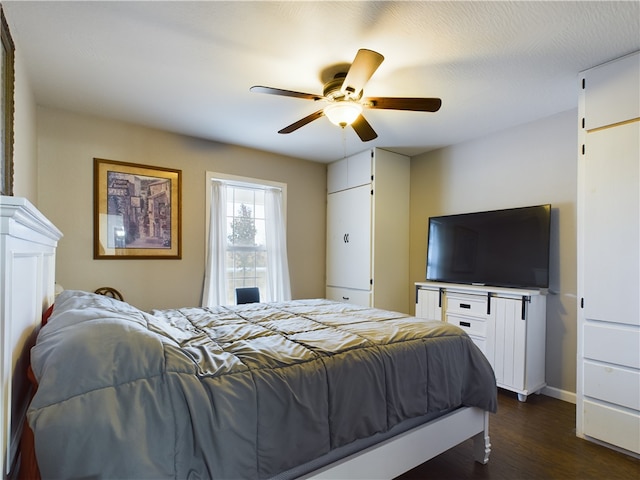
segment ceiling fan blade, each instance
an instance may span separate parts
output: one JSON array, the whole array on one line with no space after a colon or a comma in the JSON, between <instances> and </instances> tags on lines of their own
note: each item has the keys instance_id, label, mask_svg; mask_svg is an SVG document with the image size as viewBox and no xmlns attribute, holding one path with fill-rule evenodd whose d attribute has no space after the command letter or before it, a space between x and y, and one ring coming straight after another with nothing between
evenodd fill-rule
<instances>
[{"instance_id":1,"label":"ceiling fan blade","mask_svg":"<svg viewBox=\"0 0 640 480\"><path fill-rule=\"evenodd\" d=\"M431 112L435 112L440 109L442 102L440 98L427 98L393 97L371 97L364 99L362 103L370 108L379 109L405 110Z\"/></svg>"},{"instance_id":2,"label":"ceiling fan blade","mask_svg":"<svg viewBox=\"0 0 640 480\"><path fill-rule=\"evenodd\" d=\"M320 100L324 97L321 96L307 93L275 88L271 87L261 86L252 86L250 89L251 92L262 93L274 95L285 96L313 100Z\"/></svg>"},{"instance_id":3,"label":"ceiling fan blade","mask_svg":"<svg viewBox=\"0 0 640 480\"><path fill-rule=\"evenodd\" d=\"M363 115L359 115L357 119L351 124L357 134L363 142L369 141L374 139L378 136L366 119L365 119Z\"/></svg>"},{"instance_id":4,"label":"ceiling fan blade","mask_svg":"<svg viewBox=\"0 0 640 480\"><path fill-rule=\"evenodd\" d=\"M346 76L341 89L342 93L350 93L354 96L357 97L384 59L384 56L374 51L365 49L360 49L357 54Z\"/></svg>"},{"instance_id":5,"label":"ceiling fan blade","mask_svg":"<svg viewBox=\"0 0 640 480\"><path fill-rule=\"evenodd\" d=\"M321 117L325 115L324 114L323 109L315 112L282 129L277 132L281 134L286 134L291 133L296 130Z\"/></svg>"}]
</instances>

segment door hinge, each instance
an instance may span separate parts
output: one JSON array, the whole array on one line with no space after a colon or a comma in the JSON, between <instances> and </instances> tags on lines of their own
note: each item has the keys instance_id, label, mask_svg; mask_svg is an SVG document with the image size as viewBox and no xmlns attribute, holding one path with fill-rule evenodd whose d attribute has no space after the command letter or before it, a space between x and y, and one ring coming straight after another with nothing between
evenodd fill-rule
<instances>
[{"instance_id":1,"label":"door hinge","mask_svg":"<svg viewBox=\"0 0 640 480\"><path fill-rule=\"evenodd\" d=\"M580 306L582 308L584 308L584 299L585 298L581 297Z\"/></svg>"},{"instance_id":2,"label":"door hinge","mask_svg":"<svg viewBox=\"0 0 640 480\"><path fill-rule=\"evenodd\" d=\"M582 155L585 155L586 149L586 148L585 144L582 144Z\"/></svg>"},{"instance_id":3,"label":"door hinge","mask_svg":"<svg viewBox=\"0 0 640 480\"><path fill-rule=\"evenodd\" d=\"M584 77L582 80L582 89L584 90L586 86L586 80Z\"/></svg>"},{"instance_id":4,"label":"door hinge","mask_svg":"<svg viewBox=\"0 0 640 480\"><path fill-rule=\"evenodd\" d=\"M373 279L370 279L370 284L372 287L373 283Z\"/></svg>"},{"instance_id":5,"label":"door hinge","mask_svg":"<svg viewBox=\"0 0 640 480\"><path fill-rule=\"evenodd\" d=\"M586 122L585 121L585 117L582 117L582 121L581 122L583 130L585 127Z\"/></svg>"}]
</instances>

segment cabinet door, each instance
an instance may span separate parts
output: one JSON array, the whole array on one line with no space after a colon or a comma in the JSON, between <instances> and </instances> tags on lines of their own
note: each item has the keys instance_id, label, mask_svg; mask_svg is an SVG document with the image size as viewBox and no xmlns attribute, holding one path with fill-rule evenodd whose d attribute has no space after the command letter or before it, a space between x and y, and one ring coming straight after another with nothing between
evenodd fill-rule
<instances>
[{"instance_id":1,"label":"cabinet door","mask_svg":"<svg viewBox=\"0 0 640 480\"><path fill-rule=\"evenodd\" d=\"M328 165L327 170L327 190L329 194L346 189L348 185L348 159L345 159L334 162Z\"/></svg>"},{"instance_id":2,"label":"cabinet door","mask_svg":"<svg viewBox=\"0 0 640 480\"><path fill-rule=\"evenodd\" d=\"M516 391L525 389L525 359L527 346L526 341L526 320L522 320L522 302L517 300L504 298L493 298L492 303L495 313L495 348L494 367L497 383L502 386L515 389Z\"/></svg>"},{"instance_id":3,"label":"cabinet door","mask_svg":"<svg viewBox=\"0 0 640 480\"><path fill-rule=\"evenodd\" d=\"M367 150L343 159L329 164L327 171L327 190L329 194L351 188L364 185L371 183L372 167L372 155L371 150Z\"/></svg>"},{"instance_id":4,"label":"cabinet door","mask_svg":"<svg viewBox=\"0 0 640 480\"><path fill-rule=\"evenodd\" d=\"M640 302L638 294L640 290L640 222L640 158L637 151L640 140L640 122L636 122L588 133L588 142L584 158L585 185L584 192L584 257L581 265L584 277L584 314L586 319L638 325L640 321Z\"/></svg>"},{"instance_id":5,"label":"cabinet door","mask_svg":"<svg viewBox=\"0 0 640 480\"><path fill-rule=\"evenodd\" d=\"M363 186L338 192L328 195L327 216L327 286L341 287L364 290L371 290L371 192L370 185Z\"/></svg>"},{"instance_id":6,"label":"cabinet door","mask_svg":"<svg viewBox=\"0 0 640 480\"><path fill-rule=\"evenodd\" d=\"M585 77L585 128L588 130L629 120L640 116L640 90L638 86L640 82L640 54L634 54L590 70Z\"/></svg>"},{"instance_id":7,"label":"cabinet door","mask_svg":"<svg viewBox=\"0 0 640 480\"><path fill-rule=\"evenodd\" d=\"M442 321L442 309L441 311L442 304L441 289L430 289L418 288L417 292L416 317L431 320Z\"/></svg>"},{"instance_id":8,"label":"cabinet door","mask_svg":"<svg viewBox=\"0 0 640 480\"><path fill-rule=\"evenodd\" d=\"M366 150L348 158L348 187L350 188L371 183L372 167L372 154L371 150Z\"/></svg>"}]
</instances>

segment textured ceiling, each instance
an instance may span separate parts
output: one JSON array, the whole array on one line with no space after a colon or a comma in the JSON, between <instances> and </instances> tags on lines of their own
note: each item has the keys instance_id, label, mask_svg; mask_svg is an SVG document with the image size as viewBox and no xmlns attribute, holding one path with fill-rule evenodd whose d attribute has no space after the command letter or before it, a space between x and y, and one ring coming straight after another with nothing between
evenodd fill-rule
<instances>
[{"instance_id":1,"label":"textured ceiling","mask_svg":"<svg viewBox=\"0 0 640 480\"><path fill-rule=\"evenodd\" d=\"M374 145L411 155L470 139L577 107L577 72L640 49L640 1L567 2L355 2L182 2L26 2L2 1L19 56L28 75L38 104L127 121L188 135L318 161L331 161ZM386 59L365 88L365 96L442 97L443 107L436 113L365 110L366 118L380 136L364 145L351 128L342 131L324 117L288 135L277 134L278 130L318 109L311 101L248 92L254 84L321 94L324 75L336 64L351 62L360 47L382 52Z\"/></svg>"}]
</instances>

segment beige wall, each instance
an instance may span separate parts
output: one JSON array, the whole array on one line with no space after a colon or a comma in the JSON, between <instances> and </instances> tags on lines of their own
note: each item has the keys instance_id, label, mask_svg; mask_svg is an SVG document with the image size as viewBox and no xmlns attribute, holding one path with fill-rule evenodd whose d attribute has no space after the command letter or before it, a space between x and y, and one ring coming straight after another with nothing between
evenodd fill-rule
<instances>
[{"instance_id":1,"label":"beige wall","mask_svg":"<svg viewBox=\"0 0 640 480\"><path fill-rule=\"evenodd\" d=\"M546 377L550 386L563 392L576 393L576 206L577 184L577 110L572 110L528 124L512 128L480 139L431 152L412 158L411 167L410 278L412 282L425 280L427 225L429 216L552 203L552 226L550 276L550 294L547 299Z\"/></svg>"},{"instance_id":2,"label":"beige wall","mask_svg":"<svg viewBox=\"0 0 640 480\"><path fill-rule=\"evenodd\" d=\"M127 301L143 309L199 305L203 282L205 255L205 173L211 171L247 176L287 183L288 252L293 298L324 297L325 259L326 165L229 145L216 143L119 122L38 107L38 203L40 210L65 234L59 244L57 260L57 280L64 288L90 290L103 286L111 286L121 291ZM93 260L93 157L179 169L183 172L182 234L183 246L182 260Z\"/></svg>"}]
</instances>

